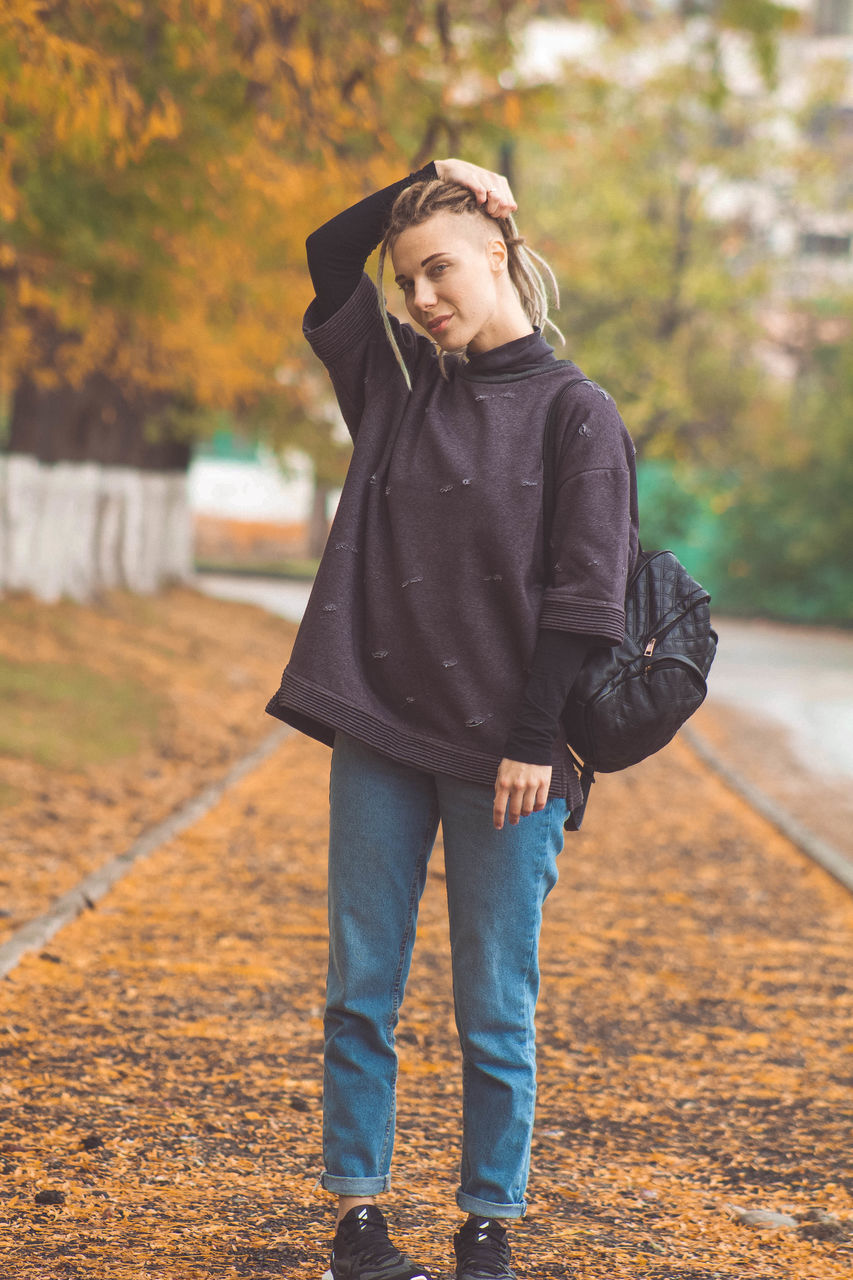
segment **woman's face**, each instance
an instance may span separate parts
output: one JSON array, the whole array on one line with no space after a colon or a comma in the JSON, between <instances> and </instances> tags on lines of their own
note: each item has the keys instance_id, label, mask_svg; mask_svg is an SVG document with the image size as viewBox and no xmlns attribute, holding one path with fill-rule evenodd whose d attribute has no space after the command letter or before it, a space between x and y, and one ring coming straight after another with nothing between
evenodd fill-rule
<instances>
[{"instance_id":1,"label":"woman's face","mask_svg":"<svg viewBox=\"0 0 853 1280\"><path fill-rule=\"evenodd\" d=\"M492 231L486 219L443 211L435 214L423 223L409 227L398 236L391 251L396 281L402 290L409 315L427 331L439 346L449 351L467 347L472 352L484 351L509 340L504 334L507 329L505 291L500 286L506 270L506 245L497 227Z\"/></svg>"}]
</instances>

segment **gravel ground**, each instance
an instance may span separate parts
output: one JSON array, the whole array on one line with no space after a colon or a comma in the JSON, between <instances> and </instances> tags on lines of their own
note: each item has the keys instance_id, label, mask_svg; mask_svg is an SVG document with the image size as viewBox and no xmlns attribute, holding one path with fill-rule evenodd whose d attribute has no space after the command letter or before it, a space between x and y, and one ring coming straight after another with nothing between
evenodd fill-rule
<instances>
[{"instance_id":1,"label":"gravel ground","mask_svg":"<svg viewBox=\"0 0 853 1280\"><path fill-rule=\"evenodd\" d=\"M528 1219L513 1230L518 1276L591 1280L843 1280L853 1265L851 1143L853 901L711 776L684 745L675 744L642 767L597 782L583 833L569 836L545 922L539 1027L540 1097ZM321 1005L325 948L324 859L328 752L295 735L192 828L137 866L109 897L58 935L43 954L27 958L0 987L0 1262L14 1280L289 1276L319 1278L325 1266L331 1203L314 1185L320 1167ZM394 1188L385 1206L400 1238L441 1280L451 1275L449 1238L459 1219L453 1203L458 1155L459 1067L452 1019L440 848L433 861L401 1032L400 1114ZM786 1214L785 1226L748 1225L750 1209Z\"/></svg>"}]
</instances>

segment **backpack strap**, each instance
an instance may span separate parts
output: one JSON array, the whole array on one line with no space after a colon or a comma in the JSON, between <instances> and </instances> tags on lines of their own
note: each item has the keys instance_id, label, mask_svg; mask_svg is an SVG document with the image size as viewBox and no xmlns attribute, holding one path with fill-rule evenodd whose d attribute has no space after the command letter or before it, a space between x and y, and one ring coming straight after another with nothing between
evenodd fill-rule
<instances>
[{"instance_id":1,"label":"backpack strap","mask_svg":"<svg viewBox=\"0 0 853 1280\"><path fill-rule=\"evenodd\" d=\"M595 781L595 775L592 767L581 761L569 746L569 752L577 768L580 778L582 797L581 803L569 812L563 825L566 831L580 831L591 788Z\"/></svg>"}]
</instances>

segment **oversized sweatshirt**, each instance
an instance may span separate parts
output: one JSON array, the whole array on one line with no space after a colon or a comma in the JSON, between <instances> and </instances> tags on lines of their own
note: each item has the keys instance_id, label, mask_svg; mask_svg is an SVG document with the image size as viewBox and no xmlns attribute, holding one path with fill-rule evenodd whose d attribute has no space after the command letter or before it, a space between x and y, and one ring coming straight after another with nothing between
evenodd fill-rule
<instances>
[{"instance_id":1,"label":"oversized sweatshirt","mask_svg":"<svg viewBox=\"0 0 853 1280\"><path fill-rule=\"evenodd\" d=\"M561 384L583 375L571 362L544 359L536 334L463 362L446 360L449 377L442 379L432 342L392 320L413 384L409 394L382 326L375 288L367 276L337 313L321 323L309 306L304 332L327 368L355 448L328 543L289 663L267 711L330 745L338 728L402 763L492 786L524 687L539 627L593 636L601 643L619 643L624 635L624 585L638 545L634 447L609 395L596 385L582 382L564 399L554 458L556 506L547 557L542 519L542 439L547 408ZM564 796L570 809L580 801L580 787L564 742L554 742L551 795Z\"/></svg>"},{"instance_id":2,"label":"oversized sweatshirt","mask_svg":"<svg viewBox=\"0 0 853 1280\"><path fill-rule=\"evenodd\" d=\"M318 324L328 319L345 304L358 287L368 259L382 239L397 196L412 183L436 180L438 175L434 161L423 168L371 194L334 216L311 234L306 241L307 262L315 290L314 318ZM570 691L595 638L574 633L540 628L524 694L502 754L512 760L542 765L551 764L553 741L560 731L559 718ZM521 344L513 344L500 358L495 371L507 372L530 361ZM555 354L547 344L538 343L538 359L553 360Z\"/></svg>"}]
</instances>

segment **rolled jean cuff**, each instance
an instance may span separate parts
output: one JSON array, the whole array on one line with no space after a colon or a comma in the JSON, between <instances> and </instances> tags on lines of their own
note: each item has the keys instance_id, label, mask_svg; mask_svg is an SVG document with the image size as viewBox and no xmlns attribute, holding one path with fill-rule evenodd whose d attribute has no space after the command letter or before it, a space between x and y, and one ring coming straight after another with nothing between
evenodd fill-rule
<instances>
[{"instance_id":1,"label":"rolled jean cuff","mask_svg":"<svg viewBox=\"0 0 853 1280\"><path fill-rule=\"evenodd\" d=\"M335 1194L345 1196L372 1196L380 1194L388 1190L391 1185L391 1174L375 1177L343 1177L332 1175L324 1171L320 1176L320 1185L326 1190Z\"/></svg>"},{"instance_id":2,"label":"rolled jean cuff","mask_svg":"<svg viewBox=\"0 0 853 1280\"><path fill-rule=\"evenodd\" d=\"M473 1197L459 1190L456 1195L457 1206L464 1212L483 1217L514 1219L519 1219L525 1216L527 1205L524 1201L518 1204L498 1204Z\"/></svg>"}]
</instances>

